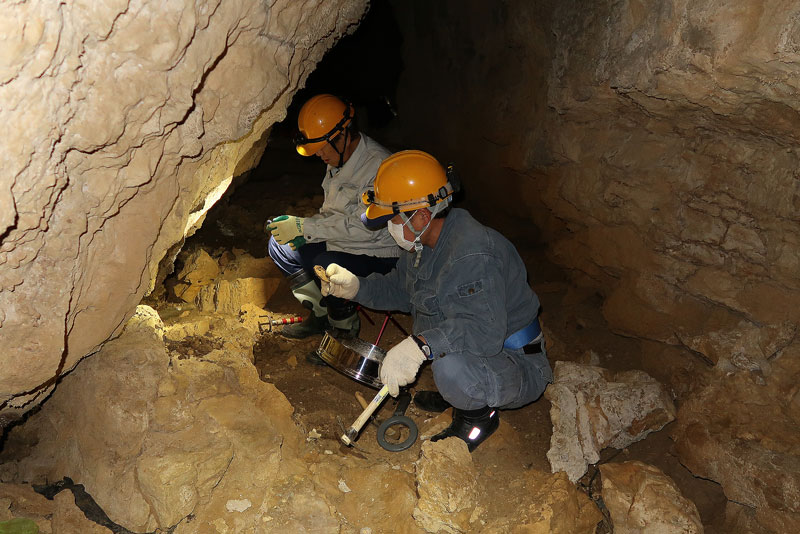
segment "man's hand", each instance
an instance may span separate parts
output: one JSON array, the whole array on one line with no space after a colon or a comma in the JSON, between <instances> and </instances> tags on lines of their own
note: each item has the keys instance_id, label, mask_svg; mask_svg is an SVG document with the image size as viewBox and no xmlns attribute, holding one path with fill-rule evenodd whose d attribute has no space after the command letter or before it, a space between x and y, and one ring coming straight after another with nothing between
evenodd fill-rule
<instances>
[{"instance_id":1,"label":"man's hand","mask_svg":"<svg viewBox=\"0 0 800 534\"><path fill-rule=\"evenodd\" d=\"M303 236L298 236L288 242L289 245L292 250L296 250L307 243Z\"/></svg>"},{"instance_id":2,"label":"man's hand","mask_svg":"<svg viewBox=\"0 0 800 534\"><path fill-rule=\"evenodd\" d=\"M381 365L379 372L380 378L383 384L388 386L390 395L397 397L399 393L399 387L404 386L412 382L415 378L421 365L427 358L420 349L415 340L411 337L407 337L388 351Z\"/></svg>"},{"instance_id":3,"label":"man's hand","mask_svg":"<svg viewBox=\"0 0 800 534\"><path fill-rule=\"evenodd\" d=\"M326 269L326 274L329 281L321 280L321 292L323 296L332 295L332 296L350 300L355 297L360 286L359 280L352 272L337 264L331 262Z\"/></svg>"},{"instance_id":4,"label":"man's hand","mask_svg":"<svg viewBox=\"0 0 800 534\"><path fill-rule=\"evenodd\" d=\"M304 218L290 215L282 215L272 220L270 224L266 227L278 243L282 245L287 244L294 244L293 248L294 250L306 242L303 238L303 243L298 244L295 240L298 237L303 237Z\"/></svg>"}]
</instances>

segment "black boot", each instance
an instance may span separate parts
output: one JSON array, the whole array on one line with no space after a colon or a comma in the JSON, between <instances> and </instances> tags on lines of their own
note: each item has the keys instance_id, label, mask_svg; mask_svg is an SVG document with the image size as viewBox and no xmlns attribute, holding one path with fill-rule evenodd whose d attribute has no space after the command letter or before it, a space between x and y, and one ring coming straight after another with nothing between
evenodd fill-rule
<instances>
[{"instance_id":1,"label":"black boot","mask_svg":"<svg viewBox=\"0 0 800 534\"><path fill-rule=\"evenodd\" d=\"M443 411L451 407L451 404L444 399L438 391L419 391L415 393L413 400L415 405L424 411L438 413Z\"/></svg>"},{"instance_id":2,"label":"black boot","mask_svg":"<svg viewBox=\"0 0 800 534\"><path fill-rule=\"evenodd\" d=\"M357 311L356 304L350 301L339 302L331 299L328 304L329 322L332 328L331 334L338 339L348 339L357 338L360 332L361 321Z\"/></svg>"},{"instance_id":3,"label":"black boot","mask_svg":"<svg viewBox=\"0 0 800 534\"><path fill-rule=\"evenodd\" d=\"M294 339L300 339L315 335L323 334L330 326L327 315L317 316L312 312L308 318L299 323L284 326L281 331L281 336Z\"/></svg>"},{"instance_id":4,"label":"black boot","mask_svg":"<svg viewBox=\"0 0 800 534\"><path fill-rule=\"evenodd\" d=\"M459 437L467 443L469 451L472 452L498 428L499 424L499 413L494 408L484 407L473 410L465 410L455 409L452 423L443 431L431 437L431 441L435 442L452 436Z\"/></svg>"}]
</instances>

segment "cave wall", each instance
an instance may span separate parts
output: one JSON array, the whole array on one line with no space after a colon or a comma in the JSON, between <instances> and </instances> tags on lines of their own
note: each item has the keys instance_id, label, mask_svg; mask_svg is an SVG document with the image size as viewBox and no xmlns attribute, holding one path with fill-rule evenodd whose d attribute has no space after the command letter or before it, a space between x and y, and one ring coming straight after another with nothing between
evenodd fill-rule
<instances>
[{"instance_id":1,"label":"cave wall","mask_svg":"<svg viewBox=\"0 0 800 534\"><path fill-rule=\"evenodd\" d=\"M596 287L605 296L604 313L611 327L621 333L686 348L708 362L762 368L794 339L800 308L800 219L799 140L800 6L793 2L673 1L536 2L532 1L415 3L412 11L394 2L404 34L406 71L401 82L399 105L405 136L444 160L458 162L466 187L465 203L485 221L500 228L514 240L535 236L546 243L551 259L573 271L576 281ZM752 338L753 353L743 361L731 361L728 339L742 333Z\"/></svg>"},{"instance_id":2,"label":"cave wall","mask_svg":"<svg viewBox=\"0 0 800 534\"><path fill-rule=\"evenodd\" d=\"M0 148L0 420L0 429L44 397L58 378L120 329L154 281L158 264L167 251L192 231L234 178L258 163L271 125L283 118L292 96L325 53L341 36L355 29L367 6L367 0L245 2L124 0L80 1L59 4L37 1L0 4L0 117L5 133Z\"/></svg>"},{"instance_id":3,"label":"cave wall","mask_svg":"<svg viewBox=\"0 0 800 534\"><path fill-rule=\"evenodd\" d=\"M598 2L508 0L497 3L471 2L393 3L404 35L404 71L398 97L403 139L459 166L465 186L464 205L519 244L543 243L546 254L582 284L603 296L603 314L611 330L640 341L642 367L668 383L680 408L671 435L678 458L694 475L719 482L728 500L725 531L775 534L800 530L798 449L800 444L800 341L796 338L800 309L800 151L800 3L783 1L741 2L730 0L606 0Z\"/></svg>"}]
</instances>

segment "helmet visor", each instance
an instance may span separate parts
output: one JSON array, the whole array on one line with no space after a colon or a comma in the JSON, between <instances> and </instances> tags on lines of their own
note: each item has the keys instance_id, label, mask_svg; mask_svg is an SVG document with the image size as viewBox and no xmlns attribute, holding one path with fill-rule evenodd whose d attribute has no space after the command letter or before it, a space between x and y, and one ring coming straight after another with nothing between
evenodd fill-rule
<instances>
[{"instance_id":1,"label":"helmet visor","mask_svg":"<svg viewBox=\"0 0 800 534\"><path fill-rule=\"evenodd\" d=\"M391 213L383 215L377 215L373 214L374 218L370 218L369 207L367 211L361 215L361 220L364 225L368 228L373 229L377 229L382 227L386 225L396 214Z\"/></svg>"}]
</instances>

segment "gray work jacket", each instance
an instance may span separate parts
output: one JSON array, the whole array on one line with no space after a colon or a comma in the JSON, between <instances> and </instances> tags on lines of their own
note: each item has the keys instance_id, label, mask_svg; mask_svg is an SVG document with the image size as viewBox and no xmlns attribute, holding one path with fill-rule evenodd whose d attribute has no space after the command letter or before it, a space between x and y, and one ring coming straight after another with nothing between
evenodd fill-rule
<instances>
[{"instance_id":1,"label":"gray work jacket","mask_svg":"<svg viewBox=\"0 0 800 534\"><path fill-rule=\"evenodd\" d=\"M304 236L307 242L326 242L327 250L381 257L398 257L401 251L385 227L378 230L372 230L365 227L360 218L367 208L361 202L362 192L371 187L381 162L391 154L388 150L361 132L359 144L341 169L328 165L322 184L324 192L324 202L318 214L304 220Z\"/></svg>"},{"instance_id":2,"label":"gray work jacket","mask_svg":"<svg viewBox=\"0 0 800 534\"><path fill-rule=\"evenodd\" d=\"M502 352L505 338L530 324L538 315L539 299L527 282L526 269L514 246L500 233L479 223L465 210L454 208L446 217L442 231L434 248L424 247L419 267L413 268L415 252L401 254L395 269L386 275L372 274L360 280L360 288L353 300L371 308L410 312L414 318L413 333L425 337L435 357L451 353L461 353L488 358Z\"/></svg>"}]
</instances>

